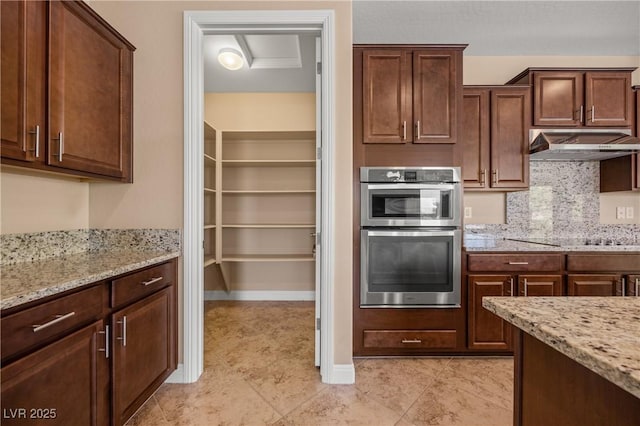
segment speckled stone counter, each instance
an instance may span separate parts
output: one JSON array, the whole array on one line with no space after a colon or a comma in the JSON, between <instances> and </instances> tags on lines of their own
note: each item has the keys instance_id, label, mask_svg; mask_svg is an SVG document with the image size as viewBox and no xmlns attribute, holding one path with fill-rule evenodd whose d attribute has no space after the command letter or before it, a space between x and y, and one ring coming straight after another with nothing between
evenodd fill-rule
<instances>
[{"instance_id":1,"label":"speckled stone counter","mask_svg":"<svg viewBox=\"0 0 640 426\"><path fill-rule=\"evenodd\" d=\"M0 273L1 292L0 297L0 309L6 309L95 282L106 279L180 256L180 251L161 250L153 251L129 250L112 250L108 251L93 251L71 254L37 261L16 263L2 266Z\"/></svg>"},{"instance_id":2,"label":"speckled stone counter","mask_svg":"<svg viewBox=\"0 0 640 426\"><path fill-rule=\"evenodd\" d=\"M636 397L640 399L640 297L484 297L483 306L505 320L592 371L614 383Z\"/></svg>"},{"instance_id":3,"label":"speckled stone counter","mask_svg":"<svg viewBox=\"0 0 640 426\"><path fill-rule=\"evenodd\" d=\"M465 236L463 245L467 252L570 252L635 252L640 253L640 245L588 245L573 245L569 243L558 246L505 239L497 238L489 238L485 237L481 238L470 236Z\"/></svg>"}]
</instances>

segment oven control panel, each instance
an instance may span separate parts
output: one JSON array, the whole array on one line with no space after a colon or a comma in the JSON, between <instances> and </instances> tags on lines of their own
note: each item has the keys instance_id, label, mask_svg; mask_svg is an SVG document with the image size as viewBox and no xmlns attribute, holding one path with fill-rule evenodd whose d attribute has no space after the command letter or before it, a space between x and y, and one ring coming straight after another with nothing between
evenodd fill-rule
<instances>
[{"instance_id":1,"label":"oven control panel","mask_svg":"<svg viewBox=\"0 0 640 426\"><path fill-rule=\"evenodd\" d=\"M414 168L394 167L362 167L360 171L360 182L382 183L386 182L431 183L456 183L460 182L460 168L454 167L449 167L445 168L439 167L418 167Z\"/></svg>"}]
</instances>

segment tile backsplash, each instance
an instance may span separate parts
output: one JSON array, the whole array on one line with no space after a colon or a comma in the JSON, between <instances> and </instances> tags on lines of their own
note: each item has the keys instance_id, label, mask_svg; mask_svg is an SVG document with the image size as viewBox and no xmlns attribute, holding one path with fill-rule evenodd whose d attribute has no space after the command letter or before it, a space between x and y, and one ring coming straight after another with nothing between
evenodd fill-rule
<instances>
[{"instance_id":1,"label":"tile backsplash","mask_svg":"<svg viewBox=\"0 0 640 426\"><path fill-rule=\"evenodd\" d=\"M530 162L530 189L526 191L507 193L506 198L506 224L466 225L464 230L468 233L485 234L498 238L510 237L515 238L597 238L612 239L625 243L640 243L640 225L628 225L600 224L599 169L599 162L537 162Z\"/></svg>"},{"instance_id":2,"label":"tile backsplash","mask_svg":"<svg viewBox=\"0 0 640 426\"><path fill-rule=\"evenodd\" d=\"M8 234L0 235L0 265L14 264L19 262L40 260L52 257L75 254L90 251L112 250L133 251L180 251L182 238L180 229L82 229L76 230L43 232L19 234Z\"/></svg>"}]
</instances>

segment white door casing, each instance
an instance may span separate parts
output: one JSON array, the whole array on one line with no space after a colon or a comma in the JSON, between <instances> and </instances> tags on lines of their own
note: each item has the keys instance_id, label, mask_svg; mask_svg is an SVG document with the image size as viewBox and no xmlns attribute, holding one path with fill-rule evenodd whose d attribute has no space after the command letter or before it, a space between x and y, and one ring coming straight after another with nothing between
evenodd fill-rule
<instances>
[{"instance_id":1,"label":"white door casing","mask_svg":"<svg viewBox=\"0 0 640 426\"><path fill-rule=\"evenodd\" d=\"M183 364L167 381L183 383L195 382L203 372L203 338L204 328L203 305L203 192L203 136L204 106L203 71L203 35L216 32L216 28L224 25L227 32L230 27L239 31L247 29L254 30L279 31L321 31L321 57L322 61L320 108L321 126L315 130L320 133L322 146L320 163L321 189L320 225L322 242L318 247L320 283L320 374L324 383L354 383L353 365L336 365L334 361L334 317L333 308L335 252L332 239L335 219L334 197L335 133L334 121L335 113L335 98L334 87L335 69L333 61L335 54L335 19L333 10L264 11L184 11L184 226L183 249Z\"/></svg>"}]
</instances>

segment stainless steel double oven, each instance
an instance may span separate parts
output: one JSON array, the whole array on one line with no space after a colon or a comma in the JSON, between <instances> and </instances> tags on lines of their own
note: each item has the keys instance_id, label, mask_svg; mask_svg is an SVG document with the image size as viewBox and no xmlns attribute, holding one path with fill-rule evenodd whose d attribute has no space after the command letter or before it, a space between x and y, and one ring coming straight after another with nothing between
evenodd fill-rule
<instances>
[{"instance_id":1,"label":"stainless steel double oven","mask_svg":"<svg viewBox=\"0 0 640 426\"><path fill-rule=\"evenodd\" d=\"M361 192L361 283L360 307L387 307L391 308L422 307L459 307L461 298L461 248L462 244L461 213L462 191L459 168L449 167L364 167L360 169Z\"/></svg>"}]
</instances>

